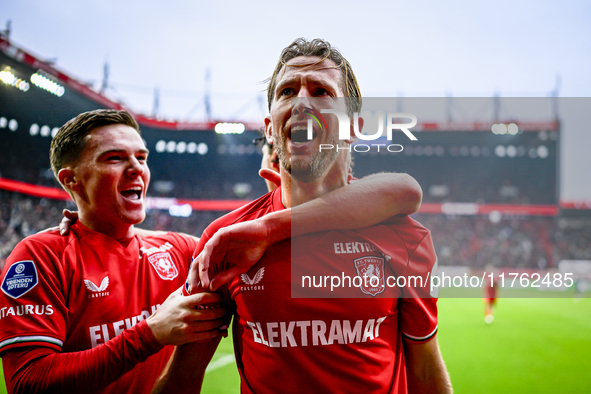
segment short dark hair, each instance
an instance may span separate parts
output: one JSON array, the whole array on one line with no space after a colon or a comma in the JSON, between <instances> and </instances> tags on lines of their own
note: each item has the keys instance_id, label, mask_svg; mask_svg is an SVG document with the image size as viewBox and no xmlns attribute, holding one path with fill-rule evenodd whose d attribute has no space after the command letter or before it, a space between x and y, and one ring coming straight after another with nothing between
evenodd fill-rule
<instances>
[{"instance_id":1,"label":"short dark hair","mask_svg":"<svg viewBox=\"0 0 591 394\"><path fill-rule=\"evenodd\" d=\"M332 46L328 41L321 39L308 40L304 38L298 38L292 42L289 46L283 49L278 62L272 75L268 80L269 84L267 89L268 105L270 111L274 95L274 91L276 87L278 75L287 62L297 57L304 56L314 56L320 58L319 63L326 59L332 60L337 66L341 72L342 78L340 86L345 96L349 98L347 101L347 110L351 116L353 112L360 112L362 101L361 95L358 83L350 64L338 50ZM305 64L289 67L308 67L316 63Z\"/></svg>"},{"instance_id":2,"label":"short dark hair","mask_svg":"<svg viewBox=\"0 0 591 394\"><path fill-rule=\"evenodd\" d=\"M79 159L82 152L86 146L86 137L90 132L99 127L115 124L123 124L131 127L141 134L138 124L131 114L125 111L106 109L101 109L97 110L85 112L66 122L58 131L51 143L50 152L50 157L51 167L55 176L59 181L58 174L61 169Z\"/></svg>"}]
</instances>

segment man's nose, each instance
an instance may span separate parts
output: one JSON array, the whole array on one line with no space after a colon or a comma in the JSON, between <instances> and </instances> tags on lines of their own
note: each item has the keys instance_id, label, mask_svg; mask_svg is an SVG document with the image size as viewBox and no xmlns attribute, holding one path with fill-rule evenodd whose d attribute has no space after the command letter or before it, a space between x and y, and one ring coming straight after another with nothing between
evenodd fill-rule
<instances>
[{"instance_id":1,"label":"man's nose","mask_svg":"<svg viewBox=\"0 0 591 394\"><path fill-rule=\"evenodd\" d=\"M293 99L292 106L292 115L300 115L305 114L306 110L310 111L312 107L310 97L306 92L302 93L299 93L297 97ZM304 90L303 88L300 92Z\"/></svg>"},{"instance_id":2,"label":"man's nose","mask_svg":"<svg viewBox=\"0 0 591 394\"><path fill-rule=\"evenodd\" d=\"M137 158L133 157L130 161L130 164L127 170L128 175L139 175L143 174L145 170L144 167Z\"/></svg>"}]
</instances>

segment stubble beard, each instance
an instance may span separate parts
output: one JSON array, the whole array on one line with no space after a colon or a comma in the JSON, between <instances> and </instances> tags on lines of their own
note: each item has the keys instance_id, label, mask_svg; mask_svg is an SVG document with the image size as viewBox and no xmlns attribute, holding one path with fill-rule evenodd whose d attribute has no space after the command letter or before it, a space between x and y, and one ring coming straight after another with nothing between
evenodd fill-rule
<instances>
[{"instance_id":1,"label":"stubble beard","mask_svg":"<svg viewBox=\"0 0 591 394\"><path fill-rule=\"evenodd\" d=\"M320 178L335 160L338 154L336 148L319 151L315 151L310 158L299 158L294 161L287 149L289 142L286 132L280 135L276 135L274 139L279 143L274 143L274 147L277 152L281 166L296 180L306 183L312 182ZM333 135L324 143L330 144L334 147L339 146L343 146L337 135Z\"/></svg>"}]
</instances>

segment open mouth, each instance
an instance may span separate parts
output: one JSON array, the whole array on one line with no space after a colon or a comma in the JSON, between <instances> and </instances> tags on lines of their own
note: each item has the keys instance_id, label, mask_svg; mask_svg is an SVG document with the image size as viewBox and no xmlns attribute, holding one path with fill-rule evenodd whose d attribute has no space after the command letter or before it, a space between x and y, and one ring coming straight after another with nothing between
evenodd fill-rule
<instances>
[{"instance_id":1,"label":"open mouth","mask_svg":"<svg viewBox=\"0 0 591 394\"><path fill-rule=\"evenodd\" d=\"M132 187L126 190L122 191L121 192L122 195L127 198L133 200L140 200L141 198L142 188L138 186L136 187Z\"/></svg>"},{"instance_id":2,"label":"open mouth","mask_svg":"<svg viewBox=\"0 0 591 394\"><path fill-rule=\"evenodd\" d=\"M308 135L308 130L307 125L298 125L291 127L288 134L288 138L295 144L303 144L309 142ZM317 132L313 128L312 141L317 137Z\"/></svg>"}]
</instances>

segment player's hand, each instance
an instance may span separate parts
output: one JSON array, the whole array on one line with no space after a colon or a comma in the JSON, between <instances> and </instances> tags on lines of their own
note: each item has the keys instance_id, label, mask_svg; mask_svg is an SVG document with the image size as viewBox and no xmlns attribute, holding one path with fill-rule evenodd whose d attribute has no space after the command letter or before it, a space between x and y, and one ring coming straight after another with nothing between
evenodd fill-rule
<instances>
[{"instance_id":1,"label":"player's hand","mask_svg":"<svg viewBox=\"0 0 591 394\"><path fill-rule=\"evenodd\" d=\"M71 211L67 209L63 209L63 214L64 216L59 225L60 233L63 236L67 235L69 232L70 227L78 220L78 212L76 211Z\"/></svg>"},{"instance_id":2,"label":"player's hand","mask_svg":"<svg viewBox=\"0 0 591 394\"><path fill-rule=\"evenodd\" d=\"M163 345L180 345L191 342L211 340L227 330L225 315L227 311L221 306L222 299L219 293L204 292L187 296L183 296L180 288L169 295L163 304L147 320L148 325L158 342Z\"/></svg>"},{"instance_id":3,"label":"player's hand","mask_svg":"<svg viewBox=\"0 0 591 394\"><path fill-rule=\"evenodd\" d=\"M266 168L264 168L259 170L259 176L273 183L278 187L281 186L281 177L279 173L273 170Z\"/></svg>"},{"instance_id":4,"label":"player's hand","mask_svg":"<svg viewBox=\"0 0 591 394\"><path fill-rule=\"evenodd\" d=\"M236 276L246 272L259 261L270 244L269 229L261 219L239 223L220 229L206 244L191 266L189 274L189 291L198 288L199 284L214 291L224 284L228 283ZM209 268L217 264L221 269L214 278L209 278ZM225 263L223 267L220 266Z\"/></svg>"}]
</instances>

